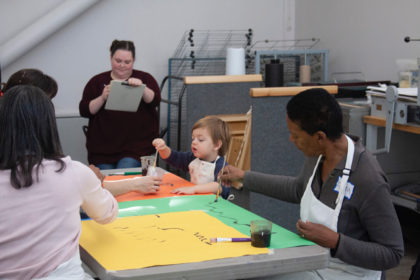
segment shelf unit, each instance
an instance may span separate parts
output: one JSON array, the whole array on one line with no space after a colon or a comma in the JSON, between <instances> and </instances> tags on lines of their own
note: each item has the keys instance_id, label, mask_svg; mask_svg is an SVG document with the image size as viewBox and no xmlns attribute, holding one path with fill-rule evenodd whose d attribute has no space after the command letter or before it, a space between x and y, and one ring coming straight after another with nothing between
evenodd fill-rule
<instances>
[{"instance_id":1,"label":"shelf unit","mask_svg":"<svg viewBox=\"0 0 420 280\"><path fill-rule=\"evenodd\" d=\"M273 59L277 59L284 64L284 82L286 86L289 83L294 83L299 82L299 65L311 65L311 82L317 82L324 83L328 81L328 50L300 49L296 49L294 50L257 50L255 53L255 59L254 63L255 69L255 73L259 73L264 75L265 70L264 65Z\"/></svg>"}]
</instances>

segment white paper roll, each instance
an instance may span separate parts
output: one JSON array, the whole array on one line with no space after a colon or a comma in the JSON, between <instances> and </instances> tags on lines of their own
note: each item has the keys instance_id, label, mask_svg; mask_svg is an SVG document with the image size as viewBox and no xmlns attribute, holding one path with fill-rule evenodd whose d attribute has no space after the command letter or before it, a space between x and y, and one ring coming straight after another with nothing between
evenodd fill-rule
<instances>
[{"instance_id":1,"label":"white paper roll","mask_svg":"<svg viewBox=\"0 0 420 280\"><path fill-rule=\"evenodd\" d=\"M311 69L309 65L301 65L299 69L300 73L300 83L310 83L311 79Z\"/></svg>"},{"instance_id":2,"label":"white paper roll","mask_svg":"<svg viewBox=\"0 0 420 280\"><path fill-rule=\"evenodd\" d=\"M226 75L244 75L245 73L245 50L242 48L228 48L227 50L226 63Z\"/></svg>"}]
</instances>

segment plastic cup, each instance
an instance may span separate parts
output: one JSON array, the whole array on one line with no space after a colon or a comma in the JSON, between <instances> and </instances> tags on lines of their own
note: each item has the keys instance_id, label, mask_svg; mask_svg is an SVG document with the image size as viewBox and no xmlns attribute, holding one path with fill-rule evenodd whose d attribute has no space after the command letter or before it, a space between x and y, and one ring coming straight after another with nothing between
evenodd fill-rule
<instances>
[{"instance_id":1,"label":"plastic cup","mask_svg":"<svg viewBox=\"0 0 420 280\"><path fill-rule=\"evenodd\" d=\"M161 180L165 172L164 170L158 167L154 167L153 165L149 165L147 171L147 176L158 177L159 177Z\"/></svg>"},{"instance_id":2,"label":"plastic cup","mask_svg":"<svg viewBox=\"0 0 420 280\"><path fill-rule=\"evenodd\" d=\"M261 248L264 247L269 247L271 238L272 223L270 221L266 220L254 220L252 221L251 222L251 244L252 246Z\"/></svg>"},{"instance_id":3,"label":"plastic cup","mask_svg":"<svg viewBox=\"0 0 420 280\"><path fill-rule=\"evenodd\" d=\"M142 173L142 175L145 176L147 175L148 169L149 166L153 166L154 162L154 156L152 155L148 156L143 156L139 159L141 159Z\"/></svg>"}]
</instances>

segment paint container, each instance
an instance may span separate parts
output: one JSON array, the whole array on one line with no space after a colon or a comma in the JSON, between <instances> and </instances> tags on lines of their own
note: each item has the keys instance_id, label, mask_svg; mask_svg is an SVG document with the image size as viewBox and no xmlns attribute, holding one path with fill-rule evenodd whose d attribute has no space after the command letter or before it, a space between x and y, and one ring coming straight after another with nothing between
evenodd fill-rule
<instances>
[{"instance_id":1,"label":"paint container","mask_svg":"<svg viewBox=\"0 0 420 280\"><path fill-rule=\"evenodd\" d=\"M270 221L266 220L255 220L251 221L251 244L252 246L261 248L262 247L269 247L271 239L271 236L272 224Z\"/></svg>"},{"instance_id":2,"label":"paint container","mask_svg":"<svg viewBox=\"0 0 420 280\"><path fill-rule=\"evenodd\" d=\"M154 167L153 165L149 165L147 171L147 176L158 177L159 177L161 180L165 172L164 170L158 167Z\"/></svg>"},{"instance_id":3,"label":"paint container","mask_svg":"<svg viewBox=\"0 0 420 280\"><path fill-rule=\"evenodd\" d=\"M145 176L147 175L148 168L149 166L153 166L155 158L154 155L150 155L152 156L143 156L140 158L141 162L142 171L142 175Z\"/></svg>"}]
</instances>

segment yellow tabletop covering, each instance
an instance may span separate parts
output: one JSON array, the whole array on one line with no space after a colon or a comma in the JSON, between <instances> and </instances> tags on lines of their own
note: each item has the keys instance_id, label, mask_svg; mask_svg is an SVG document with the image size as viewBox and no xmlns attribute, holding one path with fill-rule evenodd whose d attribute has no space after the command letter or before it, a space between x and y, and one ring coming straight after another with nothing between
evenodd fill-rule
<instances>
[{"instance_id":1,"label":"yellow tabletop covering","mask_svg":"<svg viewBox=\"0 0 420 280\"><path fill-rule=\"evenodd\" d=\"M225 258L268 253L268 248L253 248L249 242L227 242L211 243L209 238L218 237L249 237L226 225L217 219L201 211L187 211L152 215L119 218L111 224L101 225L91 220L82 221L82 233L79 244L107 270L118 270L133 269L153 266L195 262Z\"/></svg>"}]
</instances>

